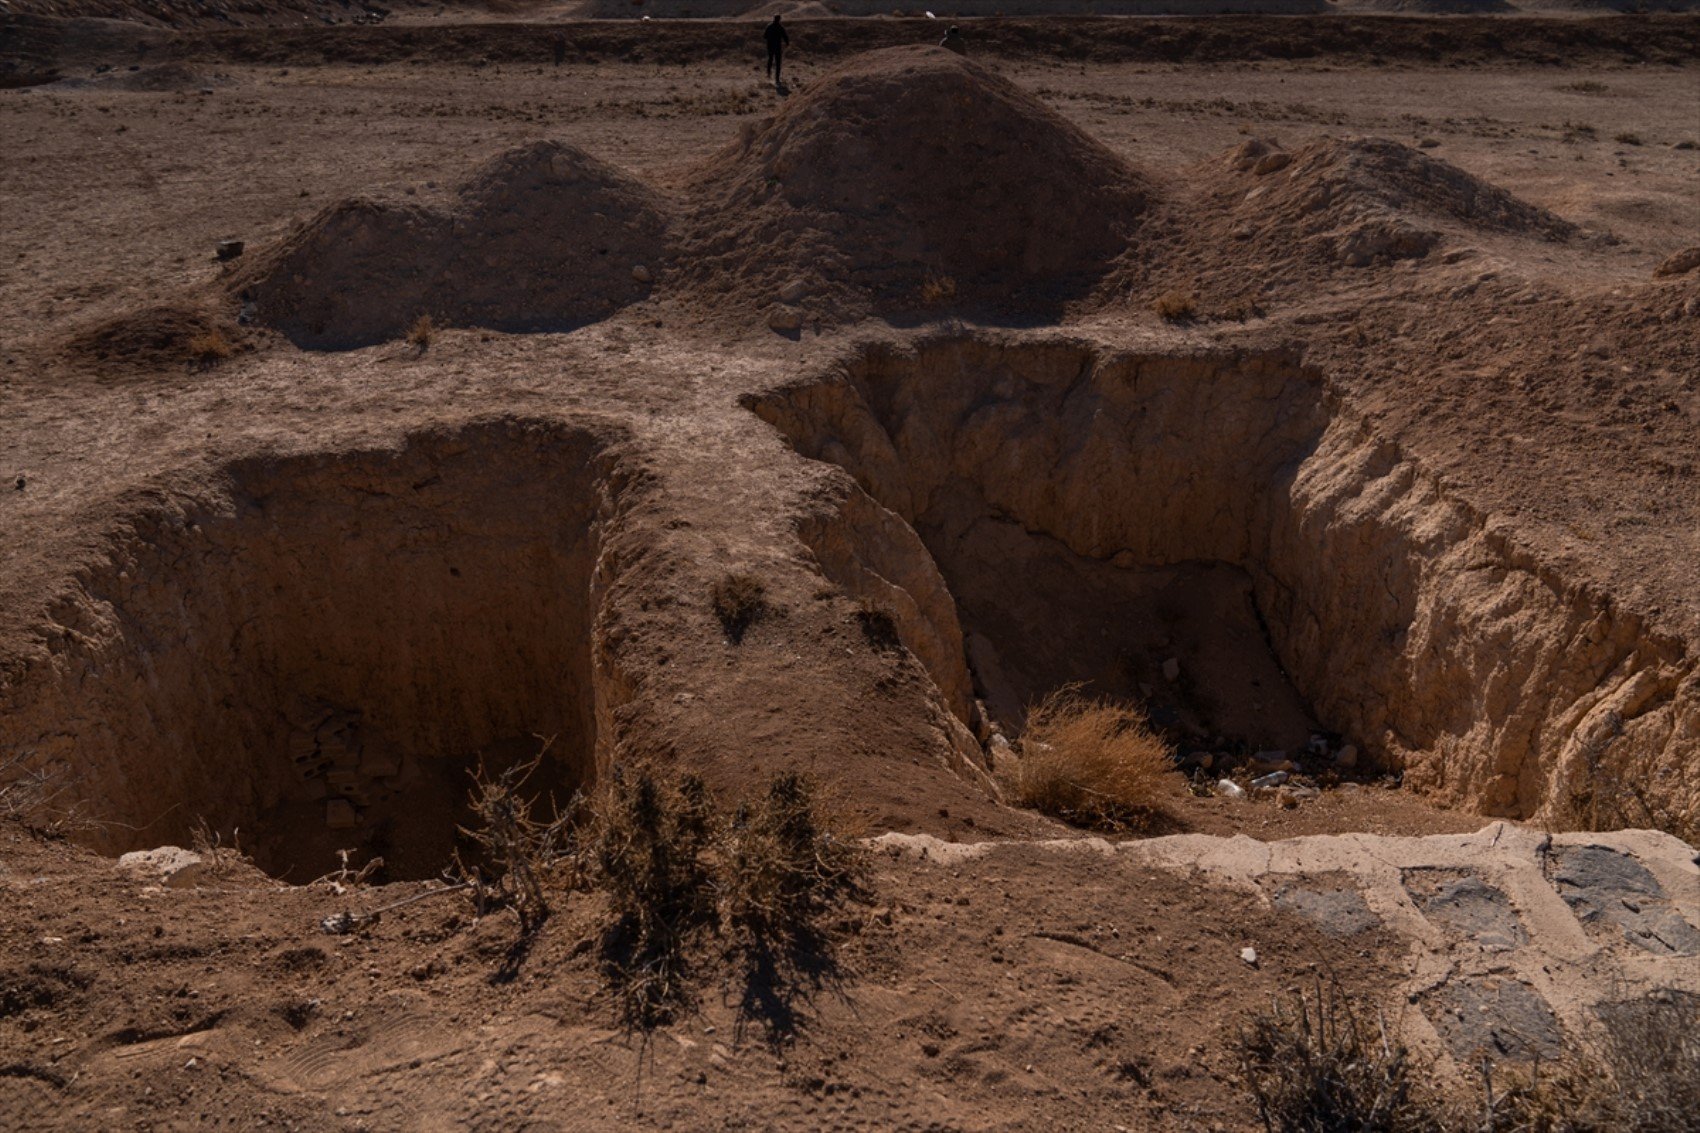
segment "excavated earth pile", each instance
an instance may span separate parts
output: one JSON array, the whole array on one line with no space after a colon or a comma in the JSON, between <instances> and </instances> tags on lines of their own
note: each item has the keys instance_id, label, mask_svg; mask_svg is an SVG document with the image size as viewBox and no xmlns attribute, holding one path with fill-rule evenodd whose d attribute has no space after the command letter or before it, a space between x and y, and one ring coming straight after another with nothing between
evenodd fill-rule
<instances>
[{"instance_id":1,"label":"excavated earth pile","mask_svg":"<svg viewBox=\"0 0 1700 1133\"><path fill-rule=\"evenodd\" d=\"M791 286L804 288L816 313L910 310L963 300L1034 313L1087 288L1134 235L1151 190L1122 160L1034 97L990 69L939 48L896 48L868 53L836 68L698 171L691 188L699 203L683 245L687 279L758 302Z\"/></svg>"},{"instance_id":2,"label":"excavated earth pile","mask_svg":"<svg viewBox=\"0 0 1700 1133\"><path fill-rule=\"evenodd\" d=\"M283 331L297 346L342 350L400 337L423 315L440 325L485 327L506 331L560 331L600 319L647 295L650 267L662 257L668 220L655 191L562 142L540 142L494 157L462 186L447 209L355 198L330 206L264 259L239 289L255 320Z\"/></svg>"},{"instance_id":3,"label":"excavated earth pile","mask_svg":"<svg viewBox=\"0 0 1700 1133\"><path fill-rule=\"evenodd\" d=\"M1220 161L1228 176L1206 170L1201 180L1217 182L1212 203L1227 215L1232 240L1289 260L1306 254L1354 268L1424 257L1450 233L1493 233L1559 242L1576 235L1576 226L1454 166L1395 141L1382 138L1324 138L1288 152L1263 139L1250 139Z\"/></svg>"}]
</instances>

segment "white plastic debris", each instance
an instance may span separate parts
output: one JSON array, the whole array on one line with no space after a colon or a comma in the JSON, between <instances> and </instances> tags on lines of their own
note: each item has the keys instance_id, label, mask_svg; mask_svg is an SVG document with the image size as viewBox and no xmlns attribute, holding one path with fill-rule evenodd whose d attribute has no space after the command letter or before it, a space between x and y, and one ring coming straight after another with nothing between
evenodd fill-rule
<instances>
[{"instance_id":1,"label":"white plastic debris","mask_svg":"<svg viewBox=\"0 0 1700 1133\"><path fill-rule=\"evenodd\" d=\"M1246 793L1244 789L1230 779L1220 779L1216 785L1216 793L1226 798L1244 798Z\"/></svg>"},{"instance_id":2,"label":"white plastic debris","mask_svg":"<svg viewBox=\"0 0 1700 1133\"><path fill-rule=\"evenodd\" d=\"M1276 771L1252 780L1250 785L1255 789L1261 789L1277 787L1285 783L1289 777L1289 773L1285 771Z\"/></svg>"},{"instance_id":3,"label":"white plastic debris","mask_svg":"<svg viewBox=\"0 0 1700 1133\"><path fill-rule=\"evenodd\" d=\"M1253 967L1257 967L1259 960L1257 952L1253 947L1248 946L1243 948L1240 953L1240 957L1244 962Z\"/></svg>"}]
</instances>

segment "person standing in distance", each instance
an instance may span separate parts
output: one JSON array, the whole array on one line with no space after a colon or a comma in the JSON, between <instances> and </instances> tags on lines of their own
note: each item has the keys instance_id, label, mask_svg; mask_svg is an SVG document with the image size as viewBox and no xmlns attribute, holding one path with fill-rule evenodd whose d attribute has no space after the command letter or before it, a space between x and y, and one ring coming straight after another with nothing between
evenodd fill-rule
<instances>
[{"instance_id":1,"label":"person standing in distance","mask_svg":"<svg viewBox=\"0 0 1700 1133\"><path fill-rule=\"evenodd\" d=\"M767 55L767 72L774 80L776 87L782 84L781 72L783 52L789 41L788 33L782 25L780 16L776 14L764 33Z\"/></svg>"},{"instance_id":2,"label":"person standing in distance","mask_svg":"<svg viewBox=\"0 0 1700 1133\"><path fill-rule=\"evenodd\" d=\"M966 44L957 26L950 26L939 46L963 56L967 55Z\"/></svg>"}]
</instances>

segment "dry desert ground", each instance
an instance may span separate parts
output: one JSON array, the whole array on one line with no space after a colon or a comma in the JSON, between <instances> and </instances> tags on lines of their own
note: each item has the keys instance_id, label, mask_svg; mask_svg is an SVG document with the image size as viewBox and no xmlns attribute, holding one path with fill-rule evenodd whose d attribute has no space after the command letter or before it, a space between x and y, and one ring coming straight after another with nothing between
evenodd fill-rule
<instances>
[{"instance_id":1,"label":"dry desert ground","mask_svg":"<svg viewBox=\"0 0 1700 1133\"><path fill-rule=\"evenodd\" d=\"M312 0L7 0L0 11L0 1119L5 1129L688 1130L1694 1129L1700 1095L1700 14L1533 4L940 5L937 19L862 3L364 5ZM783 84L763 75L762 22L789 14ZM959 14L967 55L935 46Z\"/></svg>"}]
</instances>

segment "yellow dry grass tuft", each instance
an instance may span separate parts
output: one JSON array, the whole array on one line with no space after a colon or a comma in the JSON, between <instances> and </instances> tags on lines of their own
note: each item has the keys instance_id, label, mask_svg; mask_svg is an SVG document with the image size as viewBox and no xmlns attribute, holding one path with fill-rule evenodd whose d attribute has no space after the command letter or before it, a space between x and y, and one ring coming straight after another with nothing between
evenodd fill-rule
<instances>
[{"instance_id":1,"label":"yellow dry grass tuft","mask_svg":"<svg viewBox=\"0 0 1700 1133\"><path fill-rule=\"evenodd\" d=\"M412 345L422 354L428 350L436 336L436 328L430 314L421 314L409 331L407 337L407 342Z\"/></svg>"},{"instance_id":2,"label":"yellow dry grass tuft","mask_svg":"<svg viewBox=\"0 0 1700 1133\"><path fill-rule=\"evenodd\" d=\"M236 347L219 327L215 327L196 333L189 338L186 345L192 361L203 368L210 367L233 356L236 352Z\"/></svg>"},{"instance_id":3,"label":"yellow dry grass tuft","mask_svg":"<svg viewBox=\"0 0 1700 1133\"><path fill-rule=\"evenodd\" d=\"M1165 292L1157 297L1152 304L1152 310L1167 322L1184 322L1193 320L1198 315L1198 305L1196 296L1192 292L1176 289Z\"/></svg>"},{"instance_id":4,"label":"yellow dry grass tuft","mask_svg":"<svg viewBox=\"0 0 1700 1133\"><path fill-rule=\"evenodd\" d=\"M1152 731L1144 714L1134 707L1082 696L1077 685L1056 690L1029 711L1021 742L1021 764L1015 791L1022 804L1078 825L1125 830L1147 825L1158 812L1162 801L1177 792L1182 778L1174 769L1168 745Z\"/></svg>"},{"instance_id":5,"label":"yellow dry grass tuft","mask_svg":"<svg viewBox=\"0 0 1700 1133\"><path fill-rule=\"evenodd\" d=\"M920 290L921 303L927 306L936 306L946 304L954 300L957 292L957 283L953 277L939 273L928 271L923 279Z\"/></svg>"}]
</instances>

